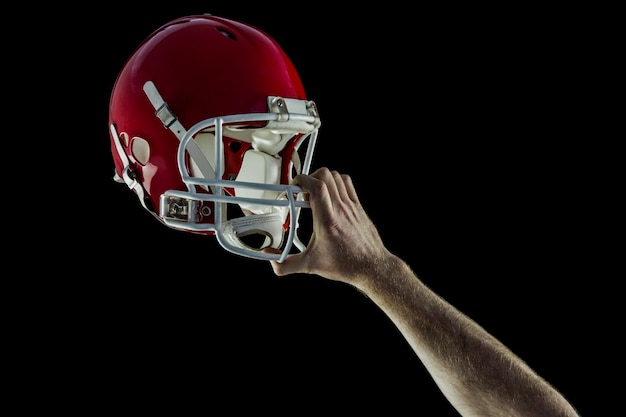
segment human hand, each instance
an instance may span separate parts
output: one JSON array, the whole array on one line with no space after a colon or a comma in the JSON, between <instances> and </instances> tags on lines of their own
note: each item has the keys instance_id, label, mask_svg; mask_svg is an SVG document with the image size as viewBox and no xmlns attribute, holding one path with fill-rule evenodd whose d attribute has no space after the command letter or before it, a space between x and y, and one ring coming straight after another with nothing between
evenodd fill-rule
<instances>
[{"instance_id":1,"label":"human hand","mask_svg":"<svg viewBox=\"0 0 626 417\"><path fill-rule=\"evenodd\" d=\"M369 276L376 268L380 268L391 255L385 247L374 224L368 216L361 204L350 176L323 167L308 175L299 175L294 178L294 183L300 187L308 196L313 218L313 231L306 249L300 253L291 255L281 263L277 261L270 261L276 275L281 276L296 273L316 274L330 279L355 284ZM266 252L274 252L269 247Z\"/></svg>"}]
</instances>

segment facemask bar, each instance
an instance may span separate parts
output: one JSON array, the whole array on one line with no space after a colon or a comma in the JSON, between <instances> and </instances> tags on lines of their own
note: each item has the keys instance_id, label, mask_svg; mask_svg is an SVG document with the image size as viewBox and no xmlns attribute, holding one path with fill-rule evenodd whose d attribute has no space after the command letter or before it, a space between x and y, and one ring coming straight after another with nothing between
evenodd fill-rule
<instances>
[{"instance_id":1,"label":"facemask bar","mask_svg":"<svg viewBox=\"0 0 626 417\"><path fill-rule=\"evenodd\" d=\"M283 261L288 255L294 243L299 250L304 250L305 246L297 236L299 214L302 207L308 207L308 203L304 201L299 187L289 185L223 180L224 152L222 138L223 125L244 125L257 122L264 122L264 128L276 132L291 132L302 135L292 152L296 152L305 139L310 140L300 173L309 173L320 121L314 102L273 96L267 97L268 113L237 115L208 119L198 122L187 131L162 97L152 81L144 83L144 91L155 110L155 114L167 129L173 132L180 142L178 147L177 162L181 178L187 187L187 192L169 189L160 196L159 218L165 224L175 229L202 232L213 232L222 246L228 251L252 258ZM258 232L270 239L273 248L283 247L281 254L266 254L257 249L247 246L237 235L245 236L249 231ZM227 210L229 205L254 204L280 209L278 215L274 209L269 213L254 214L228 219ZM215 127L214 168L194 139L197 134L211 127ZM248 187L257 190L269 190L285 197L279 199L247 198L243 196L231 196L223 191L228 187L239 189ZM188 175L186 156L191 158L201 173L202 177ZM282 215L289 216L289 233L285 242L283 226L285 219ZM201 218L213 215L213 223L203 223ZM198 186L210 189L212 194L198 192ZM212 201L213 213L210 206L203 203Z\"/></svg>"},{"instance_id":2,"label":"facemask bar","mask_svg":"<svg viewBox=\"0 0 626 417\"><path fill-rule=\"evenodd\" d=\"M300 173L308 174L311 164L319 127L319 118L312 102L306 102L307 107L302 107L305 101L268 97L268 103L270 110L278 109L277 113L264 113L228 116L203 120L191 127L181 138L178 150L177 161L181 178L187 186L187 192L172 190L165 192L161 198L161 213L171 212L173 200L182 208L181 216L163 217L164 223L171 227L195 231L212 231L223 248L236 254L257 259L283 261L288 256L294 244L301 251L306 248L297 235L301 207L309 207L308 202L304 201L301 189L297 186L282 184L272 184L227 180L222 179L224 168L224 153L222 137L224 125L264 122L276 129L282 128L295 129L306 134L301 137L293 152L297 152L300 144L308 140L307 150ZM267 254L249 247L242 243L236 235L238 228L241 224L240 219L249 224L257 222L262 230L262 223L280 221L281 227L283 222L278 216L255 214L243 218L227 219L227 204L247 204L265 205L271 207L287 207L289 216L289 226L287 236L280 254ZM215 160L214 175L204 178L191 176L187 169L187 155L197 147L193 139L199 132L215 127ZM229 195L223 190L230 187L271 190L284 197L280 199L249 198ZM201 203L207 201L214 202L213 223L200 223L195 221L194 215ZM209 187L214 194L198 192L197 186ZM289 113L289 104L299 106L300 113ZM198 163L198 154L191 152L193 161ZM208 163L203 153L204 164Z\"/></svg>"}]
</instances>

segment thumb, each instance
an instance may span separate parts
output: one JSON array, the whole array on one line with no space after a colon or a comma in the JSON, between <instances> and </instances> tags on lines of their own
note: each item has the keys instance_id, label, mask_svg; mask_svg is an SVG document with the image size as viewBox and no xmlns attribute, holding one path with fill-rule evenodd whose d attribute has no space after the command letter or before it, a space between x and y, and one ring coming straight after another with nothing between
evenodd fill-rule
<instances>
[{"instance_id":1,"label":"thumb","mask_svg":"<svg viewBox=\"0 0 626 417\"><path fill-rule=\"evenodd\" d=\"M272 267L274 273L278 276L282 276L289 275L295 273L302 272L302 252L297 254L292 254L286 257L286 258L283 262L279 262L274 260L269 261ZM277 253L271 248L267 248L262 251L268 253Z\"/></svg>"}]
</instances>

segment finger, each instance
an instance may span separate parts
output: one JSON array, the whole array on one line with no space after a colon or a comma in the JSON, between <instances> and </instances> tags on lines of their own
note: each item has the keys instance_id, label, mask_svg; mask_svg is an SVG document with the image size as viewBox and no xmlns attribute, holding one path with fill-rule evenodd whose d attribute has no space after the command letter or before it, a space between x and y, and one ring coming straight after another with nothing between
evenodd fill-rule
<instances>
[{"instance_id":1,"label":"finger","mask_svg":"<svg viewBox=\"0 0 626 417\"><path fill-rule=\"evenodd\" d=\"M342 177L345 189L346 189L347 194L351 200L355 202L360 204L359 198L354 185L352 179L349 175L345 174Z\"/></svg>"},{"instance_id":2,"label":"finger","mask_svg":"<svg viewBox=\"0 0 626 417\"><path fill-rule=\"evenodd\" d=\"M332 212L332 199L330 194L334 191L336 193L336 187L330 188L327 183L329 178L332 178L328 169L315 171L313 174L307 175L301 174L295 177L294 180L301 189L306 193L308 193L308 198L314 213L319 211L320 215L325 212Z\"/></svg>"},{"instance_id":3,"label":"finger","mask_svg":"<svg viewBox=\"0 0 626 417\"><path fill-rule=\"evenodd\" d=\"M342 201L350 201L350 198L347 191L344 179L342 174L341 174L337 171L331 171L332 175L338 191L338 193Z\"/></svg>"},{"instance_id":4,"label":"finger","mask_svg":"<svg viewBox=\"0 0 626 417\"><path fill-rule=\"evenodd\" d=\"M282 263L271 259L270 263L274 273L278 276L283 276L295 273L304 272L303 269L304 258L301 253L289 255ZM274 250L276 249L268 248L263 250L263 252L268 253L272 253L281 252Z\"/></svg>"},{"instance_id":5,"label":"finger","mask_svg":"<svg viewBox=\"0 0 626 417\"><path fill-rule=\"evenodd\" d=\"M326 167L322 167L314 172L310 177L316 178L320 181L325 185L331 201L340 198L340 195L335 178L332 172ZM318 194L319 198L323 198L324 195ZM322 186L319 183L318 186Z\"/></svg>"},{"instance_id":6,"label":"finger","mask_svg":"<svg viewBox=\"0 0 626 417\"><path fill-rule=\"evenodd\" d=\"M269 261L274 273L278 276L283 276L287 274L284 269L283 265L277 261L273 260ZM274 248L268 247L268 248L261 249L263 253L272 254L281 254L280 250Z\"/></svg>"}]
</instances>

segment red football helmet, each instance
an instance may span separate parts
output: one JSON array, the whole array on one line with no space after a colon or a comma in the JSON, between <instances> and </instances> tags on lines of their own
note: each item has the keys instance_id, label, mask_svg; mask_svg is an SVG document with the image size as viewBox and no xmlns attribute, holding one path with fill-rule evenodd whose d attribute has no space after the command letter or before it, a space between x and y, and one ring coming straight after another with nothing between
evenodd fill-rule
<instances>
[{"instance_id":1,"label":"red football helmet","mask_svg":"<svg viewBox=\"0 0 626 417\"><path fill-rule=\"evenodd\" d=\"M301 208L308 206L299 188L290 184L295 175L309 172L320 121L314 102L307 100L301 80L293 64L276 41L259 29L243 23L210 15L195 15L176 19L163 25L142 42L126 62L117 78L110 97L109 119L111 146L115 168L115 180L124 183L136 193L142 205L165 225L182 231L215 236L222 247L233 253L257 259L283 261L289 254L305 248L297 233ZM268 246L279 250L281 254L266 254L261 251Z\"/></svg>"}]
</instances>

